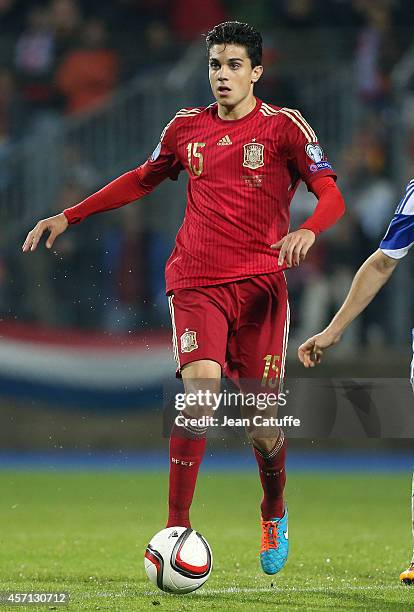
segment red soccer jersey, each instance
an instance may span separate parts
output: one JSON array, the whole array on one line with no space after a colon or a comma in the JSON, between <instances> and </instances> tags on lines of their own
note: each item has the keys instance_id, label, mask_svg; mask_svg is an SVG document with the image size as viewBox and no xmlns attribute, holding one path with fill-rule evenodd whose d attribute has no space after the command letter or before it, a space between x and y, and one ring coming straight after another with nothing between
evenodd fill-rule
<instances>
[{"instance_id":1,"label":"red soccer jersey","mask_svg":"<svg viewBox=\"0 0 414 612\"><path fill-rule=\"evenodd\" d=\"M149 159L129 175L128 194L122 195L130 201L147 193L165 178L176 179L181 170L186 169L189 176L187 204L184 221L177 235L175 247L166 265L166 280L167 290L224 283L279 270L277 253L269 247L289 232L290 202L301 179L309 186L316 177L336 176L317 141L316 134L297 110L272 106L257 99L255 108L240 120L223 120L218 116L217 102L205 108L182 109L164 129L159 144ZM122 204L115 198L104 205L98 200L97 210L92 210L97 202L91 200L84 213L91 214L105 208L113 208ZM82 203L64 212L72 224L82 219Z\"/></svg>"},{"instance_id":2,"label":"red soccer jersey","mask_svg":"<svg viewBox=\"0 0 414 612\"><path fill-rule=\"evenodd\" d=\"M189 176L187 205L184 221L177 235L175 247L166 265L167 290L229 282L256 275L273 272L279 269L276 253L269 247L289 232L290 203L301 178L309 185L316 176L335 175L317 142L315 133L298 111L274 107L257 100L255 108L240 120L221 120L217 112L217 105L180 111L164 130L159 147L148 162L148 172L178 172L185 167Z\"/></svg>"}]
</instances>

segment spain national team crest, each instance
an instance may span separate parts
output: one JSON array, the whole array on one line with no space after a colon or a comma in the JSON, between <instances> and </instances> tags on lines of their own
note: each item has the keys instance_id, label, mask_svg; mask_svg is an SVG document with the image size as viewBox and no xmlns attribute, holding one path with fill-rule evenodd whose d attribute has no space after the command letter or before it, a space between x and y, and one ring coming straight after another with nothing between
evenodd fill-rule
<instances>
[{"instance_id":1,"label":"spain national team crest","mask_svg":"<svg viewBox=\"0 0 414 612\"><path fill-rule=\"evenodd\" d=\"M243 166L254 170L264 165L264 145L256 142L252 142L244 145L244 157Z\"/></svg>"},{"instance_id":2,"label":"spain national team crest","mask_svg":"<svg viewBox=\"0 0 414 612\"><path fill-rule=\"evenodd\" d=\"M197 338L197 332L193 331L186 330L181 336L180 341L181 339L181 352L184 353L191 352L194 350L198 349Z\"/></svg>"}]
</instances>

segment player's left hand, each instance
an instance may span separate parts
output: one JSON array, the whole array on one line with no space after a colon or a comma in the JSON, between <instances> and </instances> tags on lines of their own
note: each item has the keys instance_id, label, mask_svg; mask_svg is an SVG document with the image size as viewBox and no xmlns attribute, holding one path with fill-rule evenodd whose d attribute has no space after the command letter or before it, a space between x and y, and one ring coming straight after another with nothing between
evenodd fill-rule
<instances>
[{"instance_id":1,"label":"player's left hand","mask_svg":"<svg viewBox=\"0 0 414 612\"><path fill-rule=\"evenodd\" d=\"M280 249L278 260L278 264L282 266L285 260L287 267L298 266L305 258L310 248L315 243L315 235L313 231L306 229L300 229L286 235L276 243L271 245L271 249Z\"/></svg>"}]
</instances>

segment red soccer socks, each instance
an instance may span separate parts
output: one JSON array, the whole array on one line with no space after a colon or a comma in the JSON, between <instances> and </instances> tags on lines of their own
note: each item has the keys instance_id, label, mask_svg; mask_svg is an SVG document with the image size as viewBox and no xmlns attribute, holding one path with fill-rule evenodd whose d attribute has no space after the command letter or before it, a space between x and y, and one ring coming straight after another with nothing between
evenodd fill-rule
<instances>
[{"instance_id":1,"label":"red soccer socks","mask_svg":"<svg viewBox=\"0 0 414 612\"><path fill-rule=\"evenodd\" d=\"M283 495L286 479L285 465L287 444L281 429L275 446L270 453L266 454L253 447L259 470L259 473L264 495L261 504L261 511L263 520L267 521L278 517L282 517L284 512L284 502Z\"/></svg>"},{"instance_id":2,"label":"red soccer socks","mask_svg":"<svg viewBox=\"0 0 414 612\"><path fill-rule=\"evenodd\" d=\"M200 465L205 451L206 443L206 431L201 429L197 431L186 432L183 427L174 425L171 432L170 441L170 465L169 488L169 512L168 521L166 527L179 526L190 527L189 512L193 497Z\"/></svg>"}]
</instances>

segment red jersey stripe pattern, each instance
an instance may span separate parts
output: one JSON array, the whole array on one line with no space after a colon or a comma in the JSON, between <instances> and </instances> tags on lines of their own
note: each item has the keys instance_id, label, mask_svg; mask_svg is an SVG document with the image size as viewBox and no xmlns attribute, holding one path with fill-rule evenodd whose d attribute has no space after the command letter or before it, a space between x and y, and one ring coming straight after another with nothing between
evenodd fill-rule
<instances>
[{"instance_id":1,"label":"red jersey stripe pattern","mask_svg":"<svg viewBox=\"0 0 414 612\"><path fill-rule=\"evenodd\" d=\"M167 293L176 289L221 284L284 269L277 264L277 252L269 248L289 232L291 202L299 183L302 179L312 191L312 182L321 177L336 177L318 141L315 132L298 110L273 106L256 99L255 108L239 120L224 120L219 117L217 102L203 108L180 109L163 131L158 145L148 160L136 169L126 173L79 204L64 211L69 223L76 223L95 213L116 208L145 196L167 177L175 181L182 170L188 173L187 204L183 223L177 235L175 247L166 265L166 279ZM315 212L303 226L317 233L330 226L343 212L341 196L333 183L330 189L325 189Z\"/></svg>"},{"instance_id":2,"label":"red jersey stripe pattern","mask_svg":"<svg viewBox=\"0 0 414 612\"><path fill-rule=\"evenodd\" d=\"M276 254L269 247L289 232L290 204L301 178L309 185L317 176L336 176L324 155L313 129L297 110L276 107L257 100L254 110L242 119L233 121L219 119L216 103L206 108L180 111L164 131L157 157L149 165L171 168L171 164L185 169L189 176L185 217L176 239L176 245L166 265L166 278L167 290L225 283L279 270Z\"/></svg>"}]
</instances>

